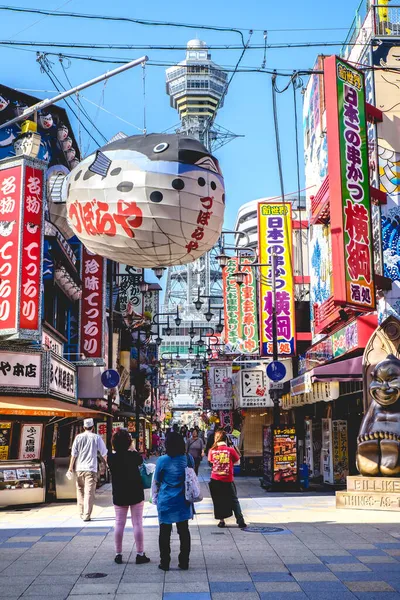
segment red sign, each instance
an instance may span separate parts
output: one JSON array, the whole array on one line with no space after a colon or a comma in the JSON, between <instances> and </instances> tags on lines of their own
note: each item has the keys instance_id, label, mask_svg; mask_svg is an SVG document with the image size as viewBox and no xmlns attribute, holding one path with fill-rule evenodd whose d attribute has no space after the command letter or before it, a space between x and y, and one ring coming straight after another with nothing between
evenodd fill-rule
<instances>
[{"instance_id":1,"label":"red sign","mask_svg":"<svg viewBox=\"0 0 400 600\"><path fill-rule=\"evenodd\" d=\"M43 236L43 169L35 162L21 158L4 161L0 166L0 336L16 339L39 339L41 335L40 308L40 295Z\"/></svg>"},{"instance_id":2,"label":"red sign","mask_svg":"<svg viewBox=\"0 0 400 600\"><path fill-rule=\"evenodd\" d=\"M43 229L42 225L43 217L43 172L30 166L26 166L25 173L23 216L22 246L23 250L22 257L21 282L20 311L20 329L38 330L40 325L39 315L40 311L41 260L42 251Z\"/></svg>"},{"instance_id":3,"label":"red sign","mask_svg":"<svg viewBox=\"0 0 400 600\"><path fill-rule=\"evenodd\" d=\"M90 252L83 245L82 250L81 268L82 290L80 321L80 354L83 359L99 359L104 360L105 317L104 313L105 295L105 286L106 282L105 269L106 260L103 258Z\"/></svg>"},{"instance_id":4,"label":"red sign","mask_svg":"<svg viewBox=\"0 0 400 600\"><path fill-rule=\"evenodd\" d=\"M20 277L19 263L20 251L21 207L21 191L22 165L11 167L0 168L0 215L1 219L0 228L0 335L16 333L18 326L18 293Z\"/></svg>"}]
</instances>

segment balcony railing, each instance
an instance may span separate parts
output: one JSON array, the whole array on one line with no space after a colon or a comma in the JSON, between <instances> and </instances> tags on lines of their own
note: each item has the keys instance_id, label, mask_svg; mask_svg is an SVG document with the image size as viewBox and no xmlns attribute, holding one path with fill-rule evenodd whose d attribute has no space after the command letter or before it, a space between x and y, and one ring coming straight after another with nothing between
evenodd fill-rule
<instances>
[{"instance_id":1,"label":"balcony railing","mask_svg":"<svg viewBox=\"0 0 400 600\"><path fill-rule=\"evenodd\" d=\"M373 7L374 12L375 34L380 37L400 36L400 4L394 4L390 3L385 5L377 3Z\"/></svg>"}]
</instances>

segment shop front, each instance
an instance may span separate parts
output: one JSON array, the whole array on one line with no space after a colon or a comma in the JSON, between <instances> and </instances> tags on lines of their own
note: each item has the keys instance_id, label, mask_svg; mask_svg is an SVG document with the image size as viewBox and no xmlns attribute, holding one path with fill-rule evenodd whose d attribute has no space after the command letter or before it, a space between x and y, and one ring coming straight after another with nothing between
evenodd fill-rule
<instances>
[{"instance_id":1,"label":"shop front","mask_svg":"<svg viewBox=\"0 0 400 600\"><path fill-rule=\"evenodd\" d=\"M59 459L64 459L66 469L74 436L81 431L81 419L88 417L99 417L99 411L78 406L76 388L76 367L51 350L28 348L17 349L13 346L3 346L0 351L0 506L44 501L56 497L56 485L55 481L56 463Z\"/></svg>"}]
</instances>

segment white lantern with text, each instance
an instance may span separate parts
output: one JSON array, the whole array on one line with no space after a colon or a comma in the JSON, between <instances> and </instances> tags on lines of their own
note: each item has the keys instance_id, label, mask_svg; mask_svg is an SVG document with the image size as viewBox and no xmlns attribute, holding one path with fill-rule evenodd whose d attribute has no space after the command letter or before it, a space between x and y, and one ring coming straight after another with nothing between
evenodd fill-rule
<instances>
[{"instance_id":1,"label":"white lantern with text","mask_svg":"<svg viewBox=\"0 0 400 600\"><path fill-rule=\"evenodd\" d=\"M182 135L153 134L145 136L133 136L111 142L81 162L70 174L65 183L68 222L75 234L91 252L127 265L147 268L164 267L192 262L203 255L215 245L221 233L225 204L224 183L218 162L198 140Z\"/></svg>"}]
</instances>

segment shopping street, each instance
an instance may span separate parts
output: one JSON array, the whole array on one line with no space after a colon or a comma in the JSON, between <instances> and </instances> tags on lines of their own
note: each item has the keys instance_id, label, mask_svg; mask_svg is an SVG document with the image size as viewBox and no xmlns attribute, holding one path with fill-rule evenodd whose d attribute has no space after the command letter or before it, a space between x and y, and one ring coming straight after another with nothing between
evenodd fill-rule
<instances>
[{"instance_id":1,"label":"shopping street","mask_svg":"<svg viewBox=\"0 0 400 600\"><path fill-rule=\"evenodd\" d=\"M202 474L204 498L191 525L192 548L189 572L180 571L177 566L178 542L175 531L173 535L171 571L164 573L158 569L158 523L155 508L147 502L145 512L145 549L151 560L151 564L136 566L132 529L127 527L123 550L124 564L114 564L113 529L114 517L109 484L98 491L92 522L84 523L77 517L76 505L72 502L36 506L27 511L3 509L0 513L1 600L38 597L56 600L90 600L95 597L103 597L109 600L286 600L308 598L317 600L363 598L391 600L400 599L400 527L396 513L372 511L336 510L334 495L327 493L290 494L266 493L259 485L257 478L237 478L237 489L247 523L252 527L259 526L278 528L274 533L243 532L237 528L234 519L229 519L226 530L218 529L212 513L212 503L205 483L209 477L208 467L202 467ZM103 574L102 578L87 577L95 573Z\"/></svg>"}]
</instances>

